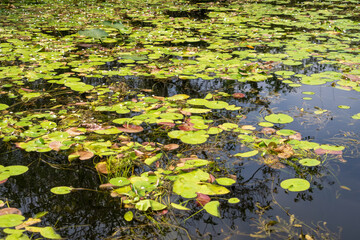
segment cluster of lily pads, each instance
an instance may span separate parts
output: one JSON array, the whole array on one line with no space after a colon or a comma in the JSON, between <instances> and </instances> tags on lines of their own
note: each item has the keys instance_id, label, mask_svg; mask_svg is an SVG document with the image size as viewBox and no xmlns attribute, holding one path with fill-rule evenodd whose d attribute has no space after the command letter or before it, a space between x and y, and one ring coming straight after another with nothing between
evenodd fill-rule
<instances>
[{"instance_id":1,"label":"cluster of lily pads","mask_svg":"<svg viewBox=\"0 0 360 240\"><path fill-rule=\"evenodd\" d=\"M53 228L49 226L45 227L37 227L32 225L42 222L40 218L47 214L44 212L38 214L32 218L25 219L20 210L16 208L12 208L8 206L8 202L4 202L3 200L0 200L0 227L3 228L3 232L8 235L6 235L6 239L18 239L25 240L30 239L27 233L32 234L37 233L41 235L42 237L50 239L61 239L61 236L55 232ZM20 175L28 171L28 167L20 165L16 165L6 166L0 165L0 184L4 184L10 177ZM3 206L7 205L7 207Z\"/></svg>"},{"instance_id":2,"label":"cluster of lily pads","mask_svg":"<svg viewBox=\"0 0 360 240\"><path fill-rule=\"evenodd\" d=\"M318 10L320 2L302 2L288 8L289 1L238 1L189 4L185 1L171 2L162 0L148 1L114 1L100 3L96 1L80 1L76 8L71 7L74 1L66 0L57 3L57 8L43 8L52 2L44 0L41 4L20 4L6 5L0 30L0 91L1 95L0 138L5 142L13 142L19 148L29 152L65 154L70 162L93 159L95 170L109 182L99 187L111 191L112 196L121 198L122 206L143 211L160 211L167 209L190 210L192 199L212 215L220 217L219 202L231 191L226 187L236 184L235 177L211 171L214 160L176 154L184 148L207 143L216 144L230 136L239 145L244 145L248 151L234 154L238 158L255 160L275 169L287 167L297 170L294 177L281 182L281 187L290 191L305 191L311 187L310 177L303 173L322 164L325 154L342 154L343 147L319 144L304 140L299 132L283 127L294 120L289 114L275 113L264 116L260 123L242 124L246 113L240 100L246 96L244 91L236 91L232 94L214 90L202 97L194 97L181 93L170 96L158 96L150 89L130 89L134 81L187 82L200 80L217 81L232 80L234 85L263 82L273 78L292 89L304 85L333 87L346 91L360 91L359 49L355 47L359 41L359 23L351 17L360 10L355 7L350 13L344 10L357 4L356 0L341 4L338 0L335 7ZM58 186L51 189L54 194L65 194L81 189L69 186ZM186 13L200 9L206 13L201 19ZM314 64L326 70L320 73L311 73ZM304 100L310 100L314 92L304 91ZM240 199L230 198L227 202L236 204ZM176 200L168 201L168 195L177 195ZM335 1L322 1L321 4L329 6ZM131 221L132 211L125 214L125 218ZM327 110L319 110L314 114L322 114ZM20 15L24 24L18 24ZM359 113L351 118L359 119ZM348 108L340 104L339 108Z\"/></svg>"}]
</instances>

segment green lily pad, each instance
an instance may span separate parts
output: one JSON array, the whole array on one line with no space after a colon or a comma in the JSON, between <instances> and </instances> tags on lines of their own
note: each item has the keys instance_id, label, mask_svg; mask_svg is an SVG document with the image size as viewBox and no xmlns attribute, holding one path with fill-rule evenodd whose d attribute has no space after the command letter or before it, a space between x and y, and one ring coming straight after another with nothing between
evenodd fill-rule
<instances>
[{"instance_id":1,"label":"green lily pad","mask_svg":"<svg viewBox=\"0 0 360 240\"><path fill-rule=\"evenodd\" d=\"M117 178L113 178L109 180L110 183L116 186L122 187L123 186L129 185L130 183L130 182L127 178L121 177L115 177Z\"/></svg>"},{"instance_id":2,"label":"green lily pad","mask_svg":"<svg viewBox=\"0 0 360 240\"><path fill-rule=\"evenodd\" d=\"M311 167L319 165L321 163L320 161L316 159L304 158L305 159L301 159L299 162L301 165Z\"/></svg>"},{"instance_id":3,"label":"green lily pad","mask_svg":"<svg viewBox=\"0 0 360 240\"><path fill-rule=\"evenodd\" d=\"M206 142L209 136L210 135L204 134L200 134L195 132L193 133L188 133L180 137L180 140L185 143L194 145L195 144L201 144Z\"/></svg>"},{"instance_id":4,"label":"green lily pad","mask_svg":"<svg viewBox=\"0 0 360 240\"><path fill-rule=\"evenodd\" d=\"M220 213L219 209L220 203L219 201L211 201L207 203L203 208L210 214L217 217L220 217Z\"/></svg>"},{"instance_id":5,"label":"green lily pad","mask_svg":"<svg viewBox=\"0 0 360 240\"><path fill-rule=\"evenodd\" d=\"M111 128L99 130L96 130L94 131L95 133L108 135L109 134L117 134L122 133L122 131L115 127L113 127Z\"/></svg>"},{"instance_id":6,"label":"green lily pad","mask_svg":"<svg viewBox=\"0 0 360 240\"><path fill-rule=\"evenodd\" d=\"M196 114L199 114L211 112L211 109L207 109L195 108L183 108L182 111Z\"/></svg>"},{"instance_id":7,"label":"green lily pad","mask_svg":"<svg viewBox=\"0 0 360 240\"><path fill-rule=\"evenodd\" d=\"M281 114L281 113L279 114L271 114L267 116L265 116L265 120L273 123L281 123L279 124L291 123L294 119L290 116L286 114Z\"/></svg>"},{"instance_id":8,"label":"green lily pad","mask_svg":"<svg viewBox=\"0 0 360 240\"><path fill-rule=\"evenodd\" d=\"M240 202L240 199L236 198L232 198L228 199L228 202L232 204L235 204Z\"/></svg>"},{"instance_id":9,"label":"green lily pad","mask_svg":"<svg viewBox=\"0 0 360 240\"><path fill-rule=\"evenodd\" d=\"M229 178L216 178L216 182L221 185L227 186L231 186L232 185L237 182L233 179Z\"/></svg>"},{"instance_id":10,"label":"green lily pad","mask_svg":"<svg viewBox=\"0 0 360 240\"><path fill-rule=\"evenodd\" d=\"M44 237L50 239L62 239L62 238L59 234L58 235L52 227L45 227L40 230L40 234Z\"/></svg>"},{"instance_id":11,"label":"green lily pad","mask_svg":"<svg viewBox=\"0 0 360 240\"><path fill-rule=\"evenodd\" d=\"M147 200L142 200L136 203L135 208L141 211L146 211L150 209L150 207L153 211L157 211L162 210L166 208L166 205L163 204L153 200L151 200L145 199Z\"/></svg>"},{"instance_id":12,"label":"green lily pad","mask_svg":"<svg viewBox=\"0 0 360 240\"><path fill-rule=\"evenodd\" d=\"M259 122L258 125L264 127L272 127L275 125L273 123L267 122Z\"/></svg>"},{"instance_id":13,"label":"green lily pad","mask_svg":"<svg viewBox=\"0 0 360 240\"><path fill-rule=\"evenodd\" d=\"M64 186L61 186L52 188L51 189L50 191L55 194L62 195L72 193L70 192L74 189L72 187Z\"/></svg>"},{"instance_id":14,"label":"green lily pad","mask_svg":"<svg viewBox=\"0 0 360 240\"><path fill-rule=\"evenodd\" d=\"M187 102L188 104L201 106L205 105L208 101L209 100L203 99L194 98L194 99L187 100Z\"/></svg>"},{"instance_id":15,"label":"green lily pad","mask_svg":"<svg viewBox=\"0 0 360 240\"><path fill-rule=\"evenodd\" d=\"M283 129L276 131L276 134L284 136L289 136L297 133L296 131L288 129Z\"/></svg>"},{"instance_id":16,"label":"green lily pad","mask_svg":"<svg viewBox=\"0 0 360 240\"><path fill-rule=\"evenodd\" d=\"M91 29L89 30L79 31L78 33L83 36L99 39L105 37L109 36L107 35L109 34L105 31L101 29Z\"/></svg>"},{"instance_id":17,"label":"green lily pad","mask_svg":"<svg viewBox=\"0 0 360 240\"><path fill-rule=\"evenodd\" d=\"M16 214L7 214L5 215L1 215L0 218L0 226L1 228L14 227L23 223L23 221L25 218L26 217Z\"/></svg>"},{"instance_id":18,"label":"green lily pad","mask_svg":"<svg viewBox=\"0 0 360 240\"><path fill-rule=\"evenodd\" d=\"M184 100L190 97L189 95L183 94L179 94L166 98L170 101Z\"/></svg>"},{"instance_id":19,"label":"green lily pad","mask_svg":"<svg viewBox=\"0 0 360 240\"><path fill-rule=\"evenodd\" d=\"M4 169L0 169L0 172L5 172L9 174L11 176L15 176L20 175L28 171L29 168L25 166L19 165L11 165L13 166L9 166L2 168Z\"/></svg>"},{"instance_id":20,"label":"green lily pad","mask_svg":"<svg viewBox=\"0 0 360 240\"><path fill-rule=\"evenodd\" d=\"M305 191L310 188L310 184L307 180L299 178L290 178L292 179L288 179L281 182L280 186L284 189L286 189L290 191L295 192Z\"/></svg>"},{"instance_id":21,"label":"green lily pad","mask_svg":"<svg viewBox=\"0 0 360 240\"><path fill-rule=\"evenodd\" d=\"M222 101L209 101L204 105L207 107L213 109L222 109L227 107L228 106L230 105L226 102Z\"/></svg>"},{"instance_id":22,"label":"green lily pad","mask_svg":"<svg viewBox=\"0 0 360 240\"><path fill-rule=\"evenodd\" d=\"M190 209L179 204L173 203L170 204L170 205L175 208L179 210L190 210Z\"/></svg>"},{"instance_id":23,"label":"green lily pad","mask_svg":"<svg viewBox=\"0 0 360 240\"><path fill-rule=\"evenodd\" d=\"M360 113L358 113L354 115L353 114L352 118L355 119L359 120L360 118Z\"/></svg>"},{"instance_id":24,"label":"green lily pad","mask_svg":"<svg viewBox=\"0 0 360 240\"><path fill-rule=\"evenodd\" d=\"M350 106L344 105L339 105L338 108L343 109L350 109Z\"/></svg>"},{"instance_id":25,"label":"green lily pad","mask_svg":"<svg viewBox=\"0 0 360 240\"><path fill-rule=\"evenodd\" d=\"M178 120L183 119L184 116L182 114L178 113L162 113L161 115L160 113L160 118L165 119L174 120Z\"/></svg>"},{"instance_id":26,"label":"green lily pad","mask_svg":"<svg viewBox=\"0 0 360 240\"><path fill-rule=\"evenodd\" d=\"M176 170L187 169L192 168L205 166L209 164L209 161L208 160L198 159L189 159L191 160L187 160L184 164L184 166L178 167L177 166Z\"/></svg>"},{"instance_id":27,"label":"green lily pad","mask_svg":"<svg viewBox=\"0 0 360 240\"><path fill-rule=\"evenodd\" d=\"M129 222L133 220L133 216L134 216L132 211L127 211L124 215L124 219Z\"/></svg>"},{"instance_id":28,"label":"green lily pad","mask_svg":"<svg viewBox=\"0 0 360 240\"><path fill-rule=\"evenodd\" d=\"M250 151L242 153L238 153L233 156L242 157L251 157L256 155L260 152L257 150L252 150L254 151Z\"/></svg>"}]
</instances>

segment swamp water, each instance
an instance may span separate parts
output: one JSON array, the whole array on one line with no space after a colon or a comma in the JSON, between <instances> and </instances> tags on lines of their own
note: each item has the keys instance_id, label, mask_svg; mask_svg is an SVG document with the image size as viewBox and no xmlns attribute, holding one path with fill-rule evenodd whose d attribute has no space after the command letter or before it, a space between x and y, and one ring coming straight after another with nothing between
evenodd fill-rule
<instances>
[{"instance_id":1,"label":"swamp water","mask_svg":"<svg viewBox=\"0 0 360 240\"><path fill-rule=\"evenodd\" d=\"M0 160L0 217L1 237L8 239L61 239L356 239L360 232L359 183L360 60L358 44L360 40L359 9L357 1L194 1L56 1L29 1L5 1L0 4L0 136L2 140Z\"/></svg>"}]
</instances>

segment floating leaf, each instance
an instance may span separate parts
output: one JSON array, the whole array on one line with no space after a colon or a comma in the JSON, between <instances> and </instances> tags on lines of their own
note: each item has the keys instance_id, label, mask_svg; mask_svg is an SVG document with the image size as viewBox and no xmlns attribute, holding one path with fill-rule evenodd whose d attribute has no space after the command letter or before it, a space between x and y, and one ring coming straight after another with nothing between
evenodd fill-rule
<instances>
[{"instance_id":1,"label":"floating leaf","mask_svg":"<svg viewBox=\"0 0 360 240\"><path fill-rule=\"evenodd\" d=\"M211 201L211 199L208 195L200 193L196 193L197 195L196 199L196 203L201 206L205 206L207 203Z\"/></svg>"},{"instance_id":2,"label":"floating leaf","mask_svg":"<svg viewBox=\"0 0 360 240\"><path fill-rule=\"evenodd\" d=\"M15 208L2 208L4 209L0 209L0 215L13 214L15 214L22 215L21 211L19 209Z\"/></svg>"},{"instance_id":3,"label":"floating leaf","mask_svg":"<svg viewBox=\"0 0 360 240\"><path fill-rule=\"evenodd\" d=\"M228 199L228 202L232 204L235 204L240 202L240 199L236 198L232 198Z\"/></svg>"},{"instance_id":4,"label":"floating leaf","mask_svg":"<svg viewBox=\"0 0 360 240\"><path fill-rule=\"evenodd\" d=\"M216 182L221 185L227 186L231 186L232 184L236 183L236 181L230 178L216 178Z\"/></svg>"},{"instance_id":5,"label":"floating leaf","mask_svg":"<svg viewBox=\"0 0 360 240\"><path fill-rule=\"evenodd\" d=\"M179 210L190 210L190 209L179 204L173 203L170 204L170 205L175 208Z\"/></svg>"},{"instance_id":6,"label":"floating leaf","mask_svg":"<svg viewBox=\"0 0 360 240\"><path fill-rule=\"evenodd\" d=\"M160 118L164 119L177 120L183 119L184 116L182 114L178 113L162 113L161 115L160 113Z\"/></svg>"},{"instance_id":7,"label":"floating leaf","mask_svg":"<svg viewBox=\"0 0 360 240\"><path fill-rule=\"evenodd\" d=\"M301 159L299 162L301 165L311 167L319 165L321 163L320 161L316 159L304 158L305 159Z\"/></svg>"},{"instance_id":8,"label":"floating leaf","mask_svg":"<svg viewBox=\"0 0 360 240\"><path fill-rule=\"evenodd\" d=\"M297 133L296 131L288 129L282 129L276 132L278 135L287 136L293 135Z\"/></svg>"},{"instance_id":9,"label":"floating leaf","mask_svg":"<svg viewBox=\"0 0 360 240\"><path fill-rule=\"evenodd\" d=\"M155 201L154 200L150 200L146 199L148 200L142 200L136 203L135 208L141 211L147 211L150 207L153 211L157 211L162 210L166 208L166 205L163 204Z\"/></svg>"},{"instance_id":10,"label":"floating leaf","mask_svg":"<svg viewBox=\"0 0 360 240\"><path fill-rule=\"evenodd\" d=\"M143 131L143 128L142 127L138 125L124 124L123 127L119 127L118 129L124 132L131 133L138 133Z\"/></svg>"},{"instance_id":11,"label":"floating leaf","mask_svg":"<svg viewBox=\"0 0 360 240\"><path fill-rule=\"evenodd\" d=\"M130 184L130 182L127 178L121 177L115 177L117 178L113 178L109 180L110 183L116 186L120 187L125 186Z\"/></svg>"},{"instance_id":12,"label":"floating leaf","mask_svg":"<svg viewBox=\"0 0 360 240\"><path fill-rule=\"evenodd\" d=\"M226 102L222 101L209 101L204 105L207 107L213 109L222 109L227 107L228 106L230 105Z\"/></svg>"},{"instance_id":13,"label":"floating leaf","mask_svg":"<svg viewBox=\"0 0 360 240\"><path fill-rule=\"evenodd\" d=\"M360 113L358 113L354 115L353 114L352 118L355 119L359 120L360 118Z\"/></svg>"},{"instance_id":14,"label":"floating leaf","mask_svg":"<svg viewBox=\"0 0 360 240\"><path fill-rule=\"evenodd\" d=\"M83 36L99 39L105 37L109 36L107 35L109 34L105 31L101 29L91 29L89 30L79 31L78 33Z\"/></svg>"},{"instance_id":15,"label":"floating leaf","mask_svg":"<svg viewBox=\"0 0 360 240\"><path fill-rule=\"evenodd\" d=\"M290 116L285 114L281 114L281 113L279 114L271 114L267 116L265 116L265 120L273 123L281 123L279 124L291 123L294 119Z\"/></svg>"},{"instance_id":16,"label":"floating leaf","mask_svg":"<svg viewBox=\"0 0 360 240\"><path fill-rule=\"evenodd\" d=\"M168 144L163 146L164 150L165 150L169 151L174 150L180 147L179 146L178 144Z\"/></svg>"},{"instance_id":17,"label":"floating leaf","mask_svg":"<svg viewBox=\"0 0 360 240\"><path fill-rule=\"evenodd\" d=\"M258 125L264 127L272 127L275 125L273 123L267 122L259 122Z\"/></svg>"},{"instance_id":18,"label":"floating leaf","mask_svg":"<svg viewBox=\"0 0 360 240\"><path fill-rule=\"evenodd\" d=\"M350 106L344 105L339 105L338 108L343 109L350 109Z\"/></svg>"},{"instance_id":19,"label":"floating leaf","mask_svg":"<svg viewBox=\"0 0 360 240\"><path fill-rule=\"evenodd\" d=\"M210 214L217 217L221 217L220 214L219 207L220 205L219 201L212 201L208 203L204 206L204 209Z\"/></svg>"},{"instance_id":20,"label":"floating leaf","mask_svg":"<svg viewBox=\"0 0 360 240\"><path fill-rule=\"evenodd\" d=\"M51 190L50 191L55 194L62 195L72 193L70 192L74 189L72 187L62 186L58 186L60 187L55 187L51 188Z\"/></svg>"},{"instance_id":21,"label":"floating leaf","mask_svg":"<svg viewBox=\"0 0 360 240\"><path fill-rule=\"evenodd\" d=\"M293 192L305 191L310 188L310 184L307 180L299 178L290 178L292 179L288 179L281 182L280 186L284 189L286 189Z\"/></svg>"},{"instance_id":22,"label":"floating leaf","mask_svg":"<svg viewBox=\"0 0 360 240\"><path fill-rule=\"evenodd\" d=\"M170 101L184 100L190 97L189 95L183 94L179 94L166 98Z\"/></svg>"},{"instance_id":23,"label":"floating leaf","mask_svg":"<svg viewBox=\"0 0 360 240\"><path fill-rule=\"evenodd\" d=\"M82 160L86 160L91 159L94 155L94 153L90 151L79 151L75 153L77 154L75 155L79 155L79 159Z\"/></svg>"},{"instance_id":24,"label":"floating leaf","mask_svg":"<svg viewBox=\"0 0 360 240\"><path fill-rule=\"evenodd\" d=\"M180 139L183 142L189 144L201 144L206 142L209 136L210 135L198 133L194 132L195 133L189 133L181 136Z\"/></svg>"},{"instance_id":25,"label":"floating leaf","mask_svg":"<svg viewBox=\"0 0 360 240\"><path fill-rule=\"evenodd\" d=\"M245 96L245 94L241 93L233 93L232 97L233 95L233 98L238 98L236 99L240 98L244 98Z\"/></svg>"},{"instance_id":26,"label":"floating leaf","mask_svg":"<svg viewBox=\"0 0 360 240\"><path fill-rule=\"evenodd\" d=\"M50 239L62 239L60 235L56 233L54 229L51 227L45 227L40 230L40 234L44 237Z\"/></svg>"},{"instance_id":27,"label":"floating leaf","mask_svg":"<svg viewBox=\"0 0 360 240\"><path fill-rule=\"evenodd\" d=\"M254 151L250 151L242 153L238 153L233 156L242 157L251 157L257 155L259 153L258 150L252 150Z\"/></svg>"},{"instance_id":28,"label":"floating leaf","mask_svg":"<svg viewBox=\"0 0 360 240\"><path fill-rule=\"evenodd\" d=\"M25 218L25 217L22 216L17 214L8 214L0 216L0 227L4 228L9 227L13 227L22 224L22 223Z\"/></svg>"},{"instance_id":29,"label":"floating leaf","mask_svg":"<svg viewBox=\"0 0 360 240\"><path fill-rule=\"evenodd\" d=\"M93 132L100 134L107 134L105 135L112 134L118 134L123 132L119 129L115 127L111 127L113 128L102 129L100 130L96 130Z\"/></svg>"},{"instance_id":30,"label":"floating leaf","mask_svg":"<svg viewBox=\"0 0 360 240\"><path fill-rule=\"evenodd\" d=\"M133 220L133 212L132 211L128 211L124 214L124 218L127 222L128 220L128 222Z\"/></svg>"},{"instance_id":31,"label":"floating leaf","mask_svg":"<svg viewBox=\"0 0 360 240\"><path fill-rule=\"evenodd\" d=\"M11 176L15 176L20 175L28 171L28 167L20 165L11 165L13 166L9 166L2 168L4 169L0 169L0 172L3 172L9 174Z\"/></svg>"}]
</instances>

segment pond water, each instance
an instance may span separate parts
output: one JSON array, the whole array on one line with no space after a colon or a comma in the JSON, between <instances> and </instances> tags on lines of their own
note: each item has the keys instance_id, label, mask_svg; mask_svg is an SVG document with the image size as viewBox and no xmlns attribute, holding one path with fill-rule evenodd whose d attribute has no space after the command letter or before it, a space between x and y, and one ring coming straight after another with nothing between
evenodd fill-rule
<instances>
[{"instance_id":1,"label":"pond water","mask_svg":"<svg viewBox=\"0 0 360 240\"><path fill-rule=\"evenodd\" d=\"M0 4L0 134L1 142L0 165L0 236L7 239L34 239L42 237L53 239L271 239L356 239L359 234L360 210L358 206L360 195L360 144L359 126L360 120L360 61L358 45L360 41L360 9L357 1L244 0L222 1L182 1L172 2L159 0L137 1L59 1L54 9L53 1L8 1ZM16 165L28 167L7 167Z\"/></svg>"}]
</instances>

